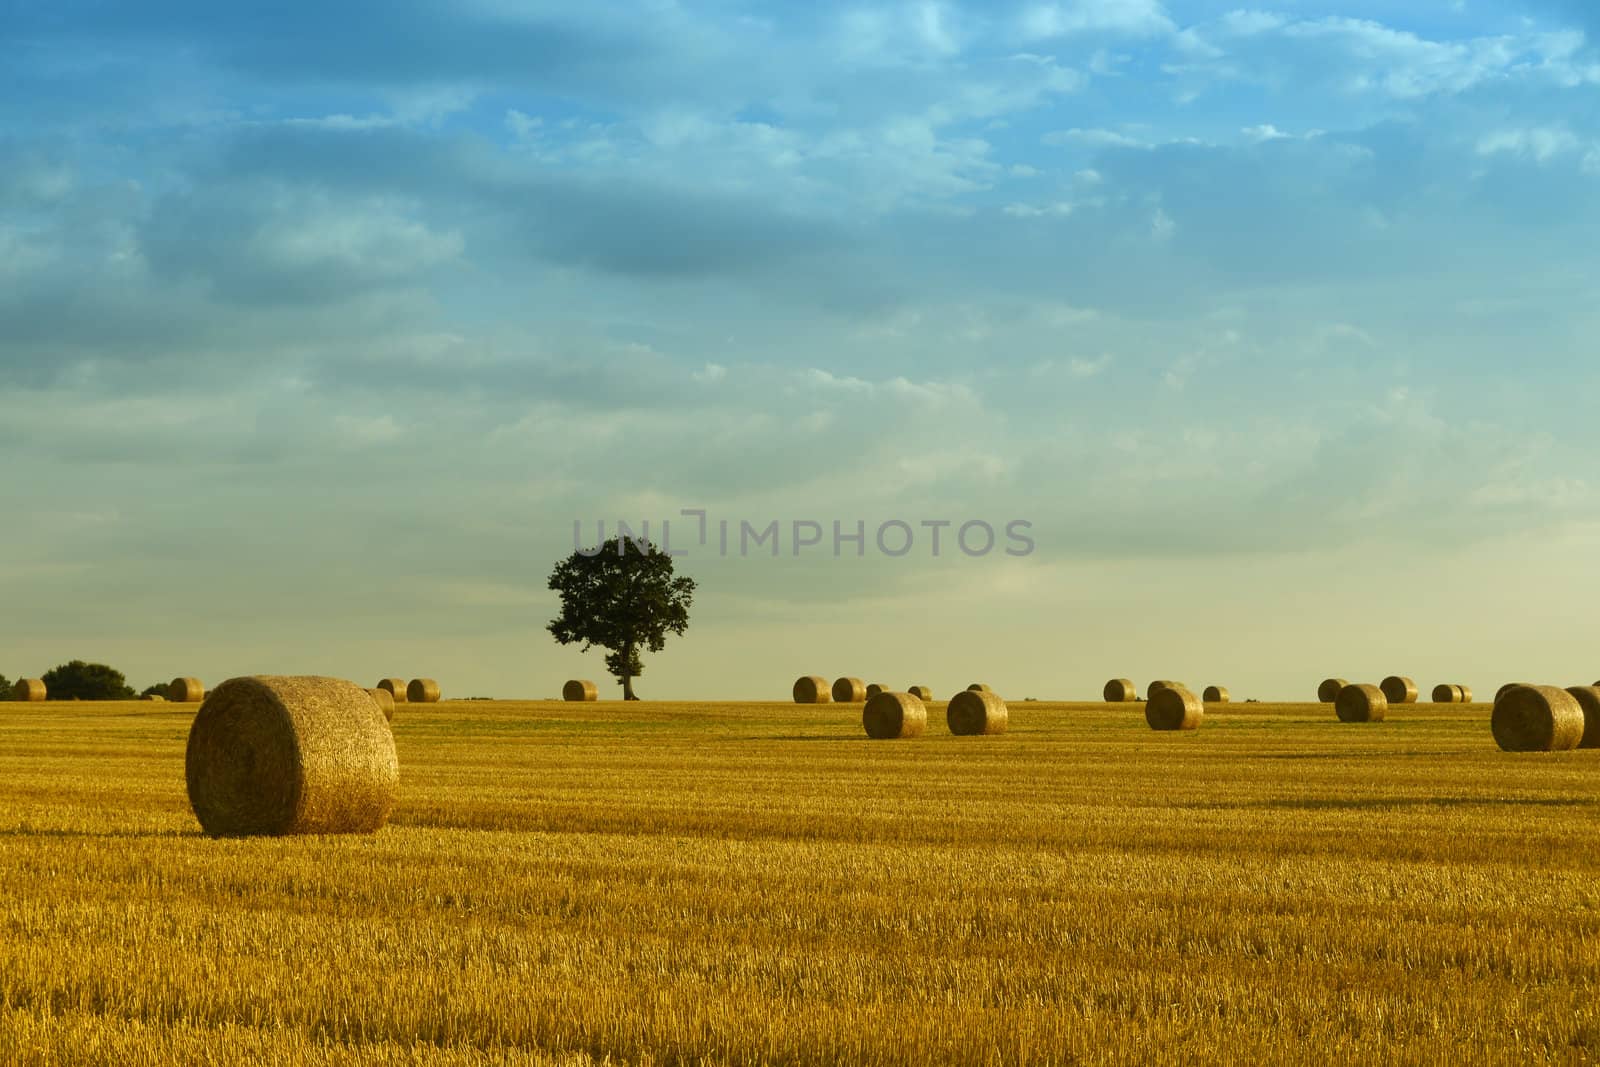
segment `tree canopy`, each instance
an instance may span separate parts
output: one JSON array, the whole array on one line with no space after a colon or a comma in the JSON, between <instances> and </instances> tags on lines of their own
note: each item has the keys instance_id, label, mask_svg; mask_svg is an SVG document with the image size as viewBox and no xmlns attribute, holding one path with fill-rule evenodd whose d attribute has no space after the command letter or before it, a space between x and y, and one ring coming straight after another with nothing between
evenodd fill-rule
<instances>
[{"instance_id":1,"label":"tree canopy","mask_svg":"<svg viewBox=\"0 0 1600 1067\"><path fill-rule=\"evenodd\" d=\"M594 645L607 649L606 668L624 687L624 699L636 700L631 680L643 673L642 651L660 652L668 635L685 633L695 584L692 578L674 575L674 558L645 540L616 537L587 552L577 551L554 566L548 585L561 596L561 613L547 627L560 644L582 643L585 651Z\"/></svg>"},{"instance_id":2,"label":"tree canopy","mask_svg":"<svg viewBox=\"0 0 1600 1067\"><path fill-rule=\"evenodd\" d=\"M122 673L107 665L74 660L46 672L42 677L51 700L128 700L135 695Z\"/></svg>"}]
</instances>

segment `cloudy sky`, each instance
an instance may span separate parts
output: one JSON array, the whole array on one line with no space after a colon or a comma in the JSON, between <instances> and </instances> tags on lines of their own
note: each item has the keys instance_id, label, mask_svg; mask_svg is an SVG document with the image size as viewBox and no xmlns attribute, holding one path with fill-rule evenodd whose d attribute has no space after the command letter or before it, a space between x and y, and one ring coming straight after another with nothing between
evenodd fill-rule
<instances>
[{"instance_id":1,"label":"cloudy sky","mask_svg":"<svg viewBox=\"0 0 1600 1067\"><path fill-rule=\"evenodd\" d=\"M8 507L0 528L0 670L15 678L76 656L115 663L139 686L181 674L435 675L452 695L547 696L571 675L604 678L599 655L553 645L548 570L600 521L674 519L674 542L692 541L682 509L784 530L779 557L692 545L678 565L700 582L690 633L647 661L643 696L782 698L799 672L952 689L981 678L1012 698L1092 695L1109 675L1228 684L1238 697L1307 698L1324 675L1470 682L1482 693L1513 677L1584 684L1600 676L1589 620L1600 601L1600 418L1600 15L1584 0L1226 0L808 4L362 0L340 3L0 3L0 461ZM926 521L1001 528L993 553L931 552ZM893 518L917 530L912 552L886 557L871 532ZM867 552L832 557L832 522L868 528ZM1029 521L1035 551L1006 556L1003 526ZM791 552L794 519L829 530L821 547Z\"/></svg>"}]
</instances>

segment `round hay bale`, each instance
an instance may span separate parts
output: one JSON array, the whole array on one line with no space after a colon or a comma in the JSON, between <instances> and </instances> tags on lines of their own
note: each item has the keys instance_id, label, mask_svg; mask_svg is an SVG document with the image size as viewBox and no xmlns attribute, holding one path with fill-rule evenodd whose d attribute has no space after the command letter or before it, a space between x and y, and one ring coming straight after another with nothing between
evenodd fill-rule
<instances>
[{"instance_id":1,"label":"round hay bale","mask_svg":"<svg viewBox=\"0 0 1600 1067\"><path fill-rule=\"evenodd\" d=\"M204 700L205 692L204 687L198 679L187 677L174 678L168 688L168 697L170 701L180 703L198 703Z\"/></svg>"},{"instance_id":2,"label":"round hay bale","mask_svg":"<svg viewBox=\"0 0 1600 1067\"><path fill-rule=\"evenodd\" d=\"M803 676L794 683L793 690L794 702L802 704L819 704L831 702L831 690L826 679L820 676Z\"/></svg>"},{"instance_id":3,"label":"round hay bale","mask_svg":"<svg viewBox=\"0 0 1600 1067\"><path fill-rule=\"evenodd\" d=\"M1346 686L1350 684L1347 680L1340 678L1328 678L1318 685L1318 701L1322 703L1334 703L1340 691Z\"/></svg>"},{"instance_id":4,"label":"round hay bale","mask_svg":"<svg viewBox=\"0 0 1600 1067\"><path fill-rule=\"evenodd\" d=\"M865 691L866 699L870 699L878 694L887 690L887 687L879 683L872 683L867 685Z\"/></svg>"},{"instance_id":5,"label":"round hay bale","mask_svg":"<svg viewBox=\"0 0 1600 1067\"><path fill-rule=\"evenodd\" d=\"M199 708L188 738L185 780L191 805L205 832L213 837L329 833L372 833L384 825L395 802L400 774L393 736L374 700L355 683L333 678L264 676L231 679L219 686Z\"/></svg>"},{"instance_id":6,"label":"round hay bale","mask_svg":"<svg viewBox=\"0 0 1600 1067\"><path fill-rule=\"evenodd\" d=\"M947 705L947 725L952 735L963 736L996 735L1005 733L1008 728L1008 709L1003 699L991 691L968 689L957 694Z\"/></svg>"},{"instance_id":7,"label":"round hay bale","mask_svg":"<svg viewBox=\"0 0 1600 1067\"><path fill-rule=\"evenodd\" d=\"M1414 703L1418 700L1419 692L1413 680L1400 676L1389 676L1384 679L1379 686L1389 704L1405 704Z\"/></svg>"},{"instance_id":8,"label":"round hay bale","mask_svg":"<svg viewBox=\"0 0 1600 1067\"><path fill-rule=\"evenodd\" d=\"M1383 721L1386 716L1388 700L1380 687L1367 684L1344 685L1335 701L1336 714L1339 721L1349 723L1370 723Z\"/></svg>"},{"instance_id":9,"label":"round hay bale","mask_svg":"<svg viewBox=\"0 0 1600 1067\"><path fill-rule=\"evenodd\" d=\"M1493 702L1498 703L1509 691L1517 686L1531 684L1523 682L1511 682L1503 685L1497 690Z\"/></svg>"},{"instance_id":10,"label":"round hay bale","mask_svg":"<svg viewBox=\"0 0 1600 1067\"><path fill-rule=\"evenodd\" d=\"M991 692L991 687L984 683L971 683L966 689L967 691L980 692Z\"/></svg>"},{"instance_id":11,"label":"round hay bale","mask_svg":"<svg viewBox=\"0 0 1600 1067\"><path fill-rule=\"evenodd\" d=\"M930 688L923 685L914 685L908 688L907 692L925 703L933 701L933 696Z\"/></svg>"},{"instance_id":12,"label":"round hay bale","mask_svg":"<svg viewBox=\"0 0 1600 1067\"><path fill-rule=\"evenodd\" d=\"M1586 715L1583 707L1571 692L1554 687L1518 684L1506 689L1495 702L1491 718L1491 730L1496 742L1502 750L1513 752L1564 751L1578 747L1586 732Z\"/></svg>"},{"instance_id":13,"label":"round hay bale","mask_svg":"<svg viewBox=\"0 0 1600 1067\"><path fill-rule=\"evenodd\" d=\"M1470 687L1462 685L1457 685L1457 702L1465 704L1469 704L1473 702L1473 694Z\"/></svg>"},{"instance_id":14,"label":"round hay bale","mask_svg":"<svg viewBox=\"0 0 1600 1067\"><path fill-rule=\"evenodd\" d=\"M441 692L439 684L434 679L418 678L411 681L406 688L406 703L438 703L441 698Z\"/></svg>"},{"instance_id":15,"label":"round hay bale","mask_svg":"<svg viewBox=\"0 0 1600 1067\"><path fill-rule=\"evenodd\" d=\"M21 679L14 684L14 700L21 702L44 702L47 698L47 687L41 679Z\"/></svg>"},{"instance_id":16,"label":"round hay bale","mask_svg":"<svg viewBox=\"0 0 1600 1067\"><path fill-rule=\"evenodd\" d=\"M574 679L566 682L563 688L563 700L569 702L593 702L598 700L598 690L594 681Z\"/></svg>"},{"instance_id":17,"label":"round hay bale","mask_svg":"<svg viewBox=\"0 0 1600 1067\"><path fill-rule=\"evenodd\" d=\"M1131 680L1123 678L1110 679L1105 685L1103 691L1104 700L1109 703L1116 703L1131 702L1137 699L1136 687Z\"/></svg>"},{"instance_id":18,"label":"round hay bale","mask_svg":"<svg viewBox=\"0 0 1600 1067\"><path fill-rule=\"evenodd\" d=\"M147 702L166 702L166 697L154 693L144 695L140 700Z\"/></svg>"},{"instance_id":19,"label":"round hay bale","mask_svg":"<svg viewBox=\"0 0 1600 1067\"><path fill-rule=\"evenodd\" d=\"M925 704L915 694L885 691L867 700L863 710L863 725L868 736L875 739L913 738L921 735L926 731L927 715Z\"/></svg>"},{"instance_id":20,"label":"round hay bale","mask_svg":"<svg viewBox=\"0 0 1600 1067\"><path fill-rule=\"evenodd\" d=\"M1186 688L1182 683L1170 680L1157 680L1149 683L1147 687L1147 700L1151 698L1158 692L1167 688Z\"/></svg>"},{"instance_id":21,"label":"round hay bale","mask_svg":"<svg viewBox=\"0 0 1600 1067\"><path fill-rule=\"evenodd\" d=\"M1584 717L1584 729L1577 747L1587 749L1600 748L1600 687L1573 687L1566 690L1576 701L1579 705Z\"/></svg>"},{"instance_id":22,"label":"round hay bale","mask_svg":"<svg viewBox=\"0 0 1600 1067\"><path fill-rule=\"evenodd\" d=\"M849 677L841 677L835 680L831 688L831 697L834 702L845 703L856 703L863 702L867 699L866 686L859 678Z\"/></svg>"},{"instance_id":23,"label":"round hay bale","mask_svg":"<svg viewBox=\"0 0 1600 1067\"><path fill-rule=\"evenodd\" d=\"M1212 685L1205 688L1202 696L1203 702L1207 704L1216 703L1228 703L1232 700L1229 691L1224 687Z\"/></svg>"},{"instance_id":24,"label":"round hay bale","mask_svg":"<svg viewBox=\"0 0 1600 1067\"><path fill-rule=\"evenodd\" d=\"M392 693L382 688L373 688L366 691L372 698L383 714L386 722L392 722L396 711L396 705Z\"/></svg>"},{"instance_id":25,"label":"round hay bale","mask_svg":"<svg viewBox=\"0 0 1600 1067\"><path fill-rule=\"evenodd\" d=\"M1204 709L1200 698L1181 685L1169 684L1163 688L1155 690L1148 697L1145 711L1147 722L1151 729L1161 731L1192 730L1197 729L1203 721Z\"/></svg>"},{"instance_id":26,"label":"round hay bale","mask_svg":"<svg viewBox=\"0 0 1600 1067\"><path fill-rule=\"evenodd\" d=\"M405 703L407 699L407 687L404 679L396 678L384 678L376 686L390 693L393 700L396 704Z\"/></svg>"},{"instance_id":27,"label":"round hay bale","mask_svg":"<svg viewBox=\"0 0 1600 1067\"><path fill-rule=\"evenodd\" d=\"M1433 704L1450 704L1460 702L1460 687L1445 683L1440 683L1434 687L1431 694Z\"/></svg>"}]
</instances>

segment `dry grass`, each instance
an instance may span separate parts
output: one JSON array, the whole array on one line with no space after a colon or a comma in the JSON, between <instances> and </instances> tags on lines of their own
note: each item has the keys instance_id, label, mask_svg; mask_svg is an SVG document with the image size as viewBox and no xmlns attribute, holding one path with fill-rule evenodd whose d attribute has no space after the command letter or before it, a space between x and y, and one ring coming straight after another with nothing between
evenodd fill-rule
<instances>
[{"instance_id":1,"label":"dry grass","mask_svg":"<svg viewBox=\"0 0 1600 1067\"><path fill-rule=\"evenodd\" d=\"M220 685L195 715L187 740L185 764L189 800L204 831L214 836L370 833L384 825L396 798L399 772L393 736L370 693L347 681L316 677L254 677L233 679Z\"/></svg>"},{"instance_id":2,"label":"dry grass","mask_svg":"<svg viewBox=\"0 0 1600 1067\"><path fill-rule=\"evenodd\" d=\"M1509 757L1492 744L1486 707L1397 716L1382 730L1349 731L1316 705L1229 705L1176 745L1122 706L1015 704L1009 734L978 744L938 732L909 745L872 744L854 721L785 704L449 703L409 709L395 730L406 783L388 826L375 836L210 841L198 832L177 777L192 709L152 704L57 704L0 714L0 1061L29 1065L219 1063L379 1065L805 1063L1111 1064L1145 1060L1214 1063L1584 1063L1600 1057L1600 760L1592 751Z\"/></svg>"},{"instance_id":3,"label":"dry grass","mask_svg":"<svg viewBox=\"0 0 1600 1067\"><path fill-rule=\"evenodd\" d=\"M570 702L593 702L598 700L598 690L596 685L593 681L584 679L573 679L566 682L563 688L563 700Z\"/></svg>"}]
</instances>

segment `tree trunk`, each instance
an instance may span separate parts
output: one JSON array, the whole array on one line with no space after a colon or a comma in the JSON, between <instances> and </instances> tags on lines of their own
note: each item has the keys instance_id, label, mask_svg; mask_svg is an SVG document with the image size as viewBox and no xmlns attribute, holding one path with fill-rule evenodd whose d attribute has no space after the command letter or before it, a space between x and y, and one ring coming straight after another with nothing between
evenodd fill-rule
<instances>
[{"instance_id":1,"label":"tree trunk","mask_svg":"<svg viewBox=\"0 0 1600 1067\"><path fill-rule=\"evenodd\" d=\"M640 699L635 694L632 687L632 674L627 672L633 658L633 644L624 646L623 655L624 672L622 678L624 693L622 698L626 701L636 701Z\"/></svg>"}]
</instances>

